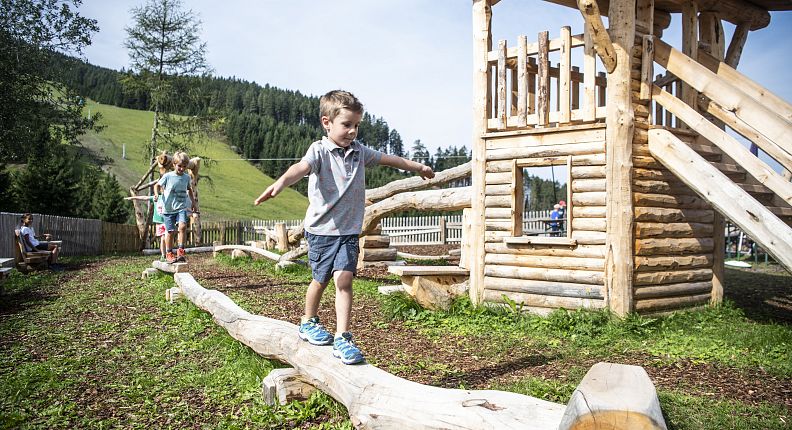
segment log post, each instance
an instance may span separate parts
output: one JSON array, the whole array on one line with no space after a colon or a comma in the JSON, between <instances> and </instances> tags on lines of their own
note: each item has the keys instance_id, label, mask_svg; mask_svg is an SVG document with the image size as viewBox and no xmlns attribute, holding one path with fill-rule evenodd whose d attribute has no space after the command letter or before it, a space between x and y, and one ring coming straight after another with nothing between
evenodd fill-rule
<instances>
[{"instance_id":1,"label":"log post","mask_svg":"<svg viewBox=\"0 0 792 430\"><path fill-rule=\"evenodd\" d=\"M473 42L473 100L472 153L472 190L470 202L472 209L470 213L470 256L469 263L471 271L469 291L471 301L475 306L483 302L484 284L484 273L485 201L486 147L483 134L487 132L489 91L488 78L488 53L492 46L491 22L492 14L492 0L474 0L472 14Z\"/></svg>"},{"instance_id":2,"label":"log post","mask_svg":"<svg viewBox=\"0 0 792 430\"><path fill-rule=\"evenodd\" d=\"M712 286L710 304L715 305L722 303L725 281L725 221L723 215L713 210L713 244ZM712 12L701 12L700 17L700 40L706 44L709 54L719 61L723 61L725 48L724 33L722 23L717 14ZM725 130L725 125L711 115L706 115L707 119L720 128ZM739 38L739 25L734 36Z\"/></svg>"},{"instance_id":3,"label":"log post","mask_svg":"<svg viewBox=\"0 0 792 430\"><path fill-rule=\"evenodd\" d=\"M281 252L286 252L288 249L288 231L285 223L276 223L274 227L277 243L277 250Z\"/></svg>"},{"instance_id":4,"label":"log post","mask_svg":"<svg viewBox=\"0 0 792 430\"><path fill-rule=\"evenodd\" d=\"M612 73L608 73L606 151L606 216L607 220L605 268L606 302L613 313L623 316L633 311L632 277L634 268L633 241L632 164L632 149L634 126L634 114L630 92L631 70L631 54L634 43L636 9L635 0L615 0L610 2L609 13L610 35L612 39L616 58L616 65Z\"/></svg>"}]
</instances>

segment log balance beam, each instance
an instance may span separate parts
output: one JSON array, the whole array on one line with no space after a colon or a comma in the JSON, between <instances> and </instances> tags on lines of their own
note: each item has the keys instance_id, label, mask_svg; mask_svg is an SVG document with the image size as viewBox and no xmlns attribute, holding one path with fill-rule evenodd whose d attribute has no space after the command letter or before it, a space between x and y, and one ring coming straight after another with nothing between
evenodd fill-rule
<instances>
[{"instance_id":1,"label":"log balance beam","mask_svg":"<svg viewBox=\"0 0 792 430\"><path fill-rule=\"evenodd\" d=\"M266 358L290 364L294 369L286 379L318 388L346 406L355 428L378 429L490 429L513 428L544 430L588 428L631 429L666 429L653 385L642 368L643 376L632 367L606 363L604 367L594 366L581 383L567 406L515 393L487 390L447 389L429 386L405 380L366 363L352 366L343 364L332 356L331 346L312 346L298 338L295 324L248 313L220 291L204 289L189 273L176 273L174 277L179 293L200 308L210 313L217 324L226 329L230 335ZM608 417L605 428L599 426L600 417Z\"/></svg>"}]
</instances>

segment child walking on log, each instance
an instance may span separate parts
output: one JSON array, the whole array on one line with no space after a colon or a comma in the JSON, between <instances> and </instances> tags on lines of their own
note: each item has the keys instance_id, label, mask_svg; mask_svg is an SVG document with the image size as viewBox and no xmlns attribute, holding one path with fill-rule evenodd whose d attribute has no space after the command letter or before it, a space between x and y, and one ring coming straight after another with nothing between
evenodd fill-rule
<instances>
[{"instance_id":1,"label":"child walking on log","mask_svg":"<svg viewBox=\"0 0 792 430\"><path fill-rule=\"evenodd\" d=\"M154 201L159 200L159 195L163 193L163 220L168 233L166 237L166 262L171 264L177 261L185 261L184 241L188 218L187 209L197 212L195 205L195 199L192 192L191 179L189 175L185 173L190 160L187 154L183 152L175 152L173 162L174 170L163 175L154 187ZM173 251L173 239L178 223L178 248L175 255Z\"/></svg>"},{"instance_id":2,"label":"child walking on log","mask_svg":"<svg viewBox=\"0 0 792 430\"><path fill-rule=\"evenodd\" d=\"M327 135L310 146L302 160L292 166L254 201L254 206L276 196L284 189L308 175L308 192L309 204L304 223L306 239L309 245L309 260L313 278L306 293L305 310L298 331L299 337L314 345L333 345L333 355L346 364L361 363L365 358L354 342L350 329L352 302L352 282L356 272L358 256L358 237L361 233L365 207L365 168L380 164L418 173L423 179L435 177L432 169L422 164L367 148L356 139L363 112L363 105L353 94L335 89L320 98L321 123ZM337 324L334 336L319 322L318 311L321 297L331 278L335 281L336 294L335 303Z\"/></svg>"}]
</instances>

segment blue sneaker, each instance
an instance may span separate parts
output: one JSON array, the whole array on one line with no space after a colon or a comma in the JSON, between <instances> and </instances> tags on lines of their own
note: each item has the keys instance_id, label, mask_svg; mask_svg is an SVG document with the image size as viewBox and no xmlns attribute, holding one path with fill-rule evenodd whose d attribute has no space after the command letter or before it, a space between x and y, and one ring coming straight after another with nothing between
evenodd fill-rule
<instances>
[{"instance_id":1,"label":"blue sneaker","mask_svg":"<svg viewBox=\"0 0 792 430\"><path fill-rule=\"evenodd\" d=\"M303 323L301 323L298 329L298 334L301 339L307 341L313 345L329 345L333 343L333 335L325 329L320 323L318 316L314 316Z\"/></svg>"},{"instance_id":2,"label":"blue sneaker","mask_svg":"<svg viewBox=\"0 0 792 430\"><path fill-rule=\"evenodd\" d=\"M350 332L345 332L340 336L335 338L333 344L333 355L338 358L345 364L355 364L364 361L364 356L352 340L352 336Z\"/></svg>"}]
</instances>

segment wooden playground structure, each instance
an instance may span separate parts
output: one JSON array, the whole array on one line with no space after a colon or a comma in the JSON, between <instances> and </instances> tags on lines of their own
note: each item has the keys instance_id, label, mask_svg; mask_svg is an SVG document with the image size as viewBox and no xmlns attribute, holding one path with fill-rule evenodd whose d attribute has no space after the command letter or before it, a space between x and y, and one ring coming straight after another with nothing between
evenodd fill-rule
<instances>
[{"instance_id":1,"label":"wooden playground structure","mask_svg":"<svg viewBox=\"0 0 792 430\"><path fill-rule=\"evenodd\" d=\"M728 218L761 245L780 264L792 271L792 183L792 106L736 71L749 32L770 25L770 10L792 10L792 2L769 0L547 0L555 5L580 9L584 32L573 36L570 27L559 28L556 39L546 32L493 42L492 15L498 0L473 0L474 116L472 162L438 174L430 182L411 177L368 192L360 262L396 260L387 237L378 224L385 215L406 209L464 211L460 265L436 267L390 267L402 276L406 290L415 296L445 288L448 295L459 294L463 284L474 304L522 303L525 310L545 315L555 309L607 309L620 316L633 312L650 314L718 303L723 299L724 219ZM188 273L176 273L177 285L168 297L183 295L214 315L216 321L260 354L290 363L295 369L274 379L273 398L288 399L288 392L310 392L306 385L323 390L347 406L356 428L548 428L666 429L654 388L642 368L604 364L593 367L565 407L525 396L489 391L442 390L404 381L368 365L351 370L297 341L293 325L247 313L219 292L204 290ZM566 174L568 206L564 234L547 236L524 230L525 180L531 168L559 166ZM727 128L751 141L785 170L778 174L727 132ZM675 48L661 38L672 19L682 20L682 47ZM471 187L422 190L470 175ZM737 25L728 44L724 39L723 21ZM290 243L301 236L300 229L288 232ZM306 250L298 248L290 252L292 258Z\"/></svg>"}]
</instances>

